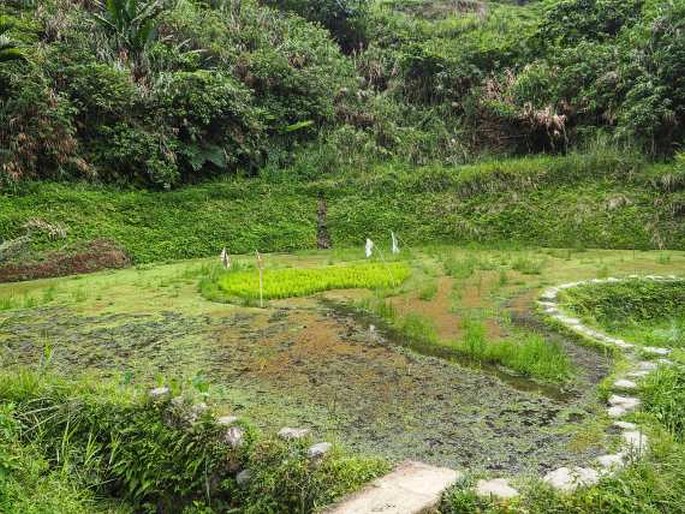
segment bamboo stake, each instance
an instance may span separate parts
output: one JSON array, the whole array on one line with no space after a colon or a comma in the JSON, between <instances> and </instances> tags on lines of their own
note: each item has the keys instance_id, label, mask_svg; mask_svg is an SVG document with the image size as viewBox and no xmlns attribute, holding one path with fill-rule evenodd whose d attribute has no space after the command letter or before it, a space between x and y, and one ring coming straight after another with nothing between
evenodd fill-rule
<instances>
[{"instance_id":1,"label":"bamboo stake","mask_svg":"<svg viewBox=\"0 0 685 514\"><path fill-rule=\"evenodd\" d=\"M262 256L256 249L255 253L256 253L257 266L259 274L259 286L260 304L260 308L264 308L263 299L263 269L264 265Z\"/></svg>"}]
</instances>

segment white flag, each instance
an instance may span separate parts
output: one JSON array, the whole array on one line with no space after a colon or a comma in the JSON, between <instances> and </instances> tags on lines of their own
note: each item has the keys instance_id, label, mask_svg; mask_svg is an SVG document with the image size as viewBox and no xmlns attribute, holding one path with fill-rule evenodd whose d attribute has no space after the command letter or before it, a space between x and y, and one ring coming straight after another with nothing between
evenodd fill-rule
<instances>
[{"instance_id":1,"label":"white flag","mask_svg":"<svg viewBox=\"0 0 685 514\"><path fill-rule=\"evenodd\" d=\"M367 238L366 241L365 248L365 252L366 258L367 258L371 257L373 252L374 246L374 244L371 239Z\"/></svg>"},{"instance_id":2,"label":"white flag","mask_svg":"<svg viewBox=\"0 0 685 514\"><path fill-rule=\"evenodd\" d=\"M221 253L221 257L220 257L223 267L226 269L230 268L231 264L230 257L225 247L224 247Z\"/></svg>"}]
</instances>

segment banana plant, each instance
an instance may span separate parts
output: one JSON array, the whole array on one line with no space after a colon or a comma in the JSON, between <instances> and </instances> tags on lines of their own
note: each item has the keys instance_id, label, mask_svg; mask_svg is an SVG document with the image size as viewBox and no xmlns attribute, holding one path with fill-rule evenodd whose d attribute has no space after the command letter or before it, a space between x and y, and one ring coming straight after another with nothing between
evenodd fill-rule
<instances>
[{"instance_id":1,"label":"banana plant","mask_svg":"<svg viewBox=\"0 0 685 514\"><path fill-rule=\"evenodd\" d=\"M157 18L165 10L165 0L98 0L99 12L94 15L100 25L116 39L120 52L128 54L135 58L141 54L149 44L157 38Z\"/></svg>"}]
</instances>

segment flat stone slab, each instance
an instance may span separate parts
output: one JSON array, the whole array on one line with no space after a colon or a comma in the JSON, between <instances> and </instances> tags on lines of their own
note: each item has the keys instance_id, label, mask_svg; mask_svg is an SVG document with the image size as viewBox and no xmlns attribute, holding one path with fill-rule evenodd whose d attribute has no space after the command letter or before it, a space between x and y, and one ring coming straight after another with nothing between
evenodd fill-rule
<instances>
[{"instance_id":1,"label":"flat stone slab","mask_svg":"<svg viewBox=\"0 0 685 514\"><path fill-rule=\"evenodd\" d=\"M498 478L500 479L482 480L478 480L476 487L476 494L482 497L492 497L502 499L509 499L518 496L519 492L515 488L511 487L506 479Z\"/></svg>"},{"instance_id":2,"label":"flat stone slab","mask_svg":"<svg viewBox=\"0 0 685 514\"><path fill-rule=\"evenodd\" d=\"M612 424L616 427L626 430L630 430L632 431L637 430L637 425L633 423L624 421L616 421Z\"/></svg>"},{"instance_id":3,"label":"flat stone slab","mask_svg":"<svg viewBox=\"0 0 685 514\"><path fill-rule=\"evenodd\" d=\"M648 445L648 440L647 436L638 430L628 430L623 433L623 437L627 451L635 453L640 454L644 453L647 449Z\"/></svg>"},{"instance_id":4,"label":"flat stone slab","mask_svg":"<svg viewBox=\"0 0 685 514\"><path fill-rule=\"evenodd\" d=\"M595 469L577 467L571 468L563 467L547 474L542 480L552 487L563 492L572 492L579 487L584 487L596 484L599 480L599 474Z\"/></svg>"},{"instance_id":5,"label":"flat stone slab","mask_svg":"<svg viewBox=\"0 0 685 514\"><path fill-rule=\"evenodd\" d=\"M597 462L604 468L607 470L618 469L624 466L624 455L620 453L616 454L609 454L603 455L597 458Z\"/></svg>"},{"instance_id":6,"label":"flat stone slab","mask_svg":"<svg viewBox=\"0 0 685 514\"><path fill-rule=\"evenodd\" d=\"M410 462L401 465L389 474L376 480L361 491L324 511L325 514L419 514L436 507L440 501L442 493L458 479L460 474L454 470L430 466L419 462Z\"/></svg>"},{"instance_id":7,"label":"flat stone slab","mask_svg":"<svg viewBox=\"0 0 685 514\"><path fill-rule=\"evenodd\" d=\"M625 379L619 379L614 382L613 387L617 389L624 390L633 390L637 388L637 384L634 381Z\"/></svg>"},{"instance_id":8,"label":"flat stone slab","mask_svg":"<svg viewBox=\"0 0 685 514\"><path fill-rule=\"evenodd\" d=\"M666 348L656 347L647 346L642 348L642 351L649 354L659 355L662 356L666 356L670 354L671 350Z\"/></svg>"}]
</instances>

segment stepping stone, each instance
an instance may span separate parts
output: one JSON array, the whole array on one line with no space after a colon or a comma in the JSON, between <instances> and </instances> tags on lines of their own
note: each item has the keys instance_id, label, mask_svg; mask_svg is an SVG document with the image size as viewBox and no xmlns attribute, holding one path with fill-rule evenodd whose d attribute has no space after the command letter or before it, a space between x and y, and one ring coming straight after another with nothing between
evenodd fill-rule
<instances>
[{"instance_id":1,"label":"stepping stone","mask_svg":"<svg viewBox=\"0 0 685 514\"><path fill-rule=\"evenodd\" d=\"M638 369L640 371L652 371L658 368L658 364L654 362L650 361L641 361L637 363Z\"/></svg>"},{"instance_id":2,"label":"stepping stone","mask_svg":"<svg viewBox=\"0 0 685 514\"><path fill-rule=\"evenodd\" d=\"M616 339L612 341L614 345L621 349L627 350L628 349L634 348L635 345L619 339L617 341Z\"/></svg>"},{"instance_id":3,"label":"stepping stone","mask_svg":"<svg viewBox=\"0 0 685 514\"><path fill-rule=\"evenodd\" d=\"M642 348L642 351L646 353L651 354L663 356L669 355L671 352L671 350L666 348L656 347L647 346Z\"/></svg>"},{"instance_id":4,"label":"stepping stone","mask_svg":"<svg viewBox=\"0 0 685 514\"><path fill-rule=\"evenodd\" d=\"M305 437L309 435L311 431L306 428L298 428L284 427L278 432L278 436L285 440L289 440L300 439Z\"/></svg>"},{"instance_id":5,"label":"stepping stone","mask_svg":"<svg viewBox=\"0 0 685 514\"><path fill-rule=\"evenodd\" d=\"M558 288L550 288L546 290L545 290L541 296L542 300L555 300L557 296L558 292Z\"/></svg>"},{"instance_id":6,"label":"stepping stone","mask_svg":"<svg viewBox=\"0 0 685 514\"><path fill-rule=\"evenodd\" d=\"M601 466L607 470L618 469L624 466L624 455L620 453L616 454L609 454L600 456L596 460Z\"/></svg>"},{"instance_id":7,"label":"stepping stone","mask_svg":"<svg viewBox=\"0 0 685 514\"><path fill-rule=\"evenodd\" d=\"M567 316L563 314L558 314L554 316L557 320L566 325L577 326L581 325L581 321L579 319Z\"/></svg>"},{"instance_id":8,"label":"stepping stone","mask_svg":"<svg viewBox=\"0 0 685 514\"><path fill-rule=\"evenodd\" d=\"M633 397L629 397L617 395L613 395L608 399L608 403L613 406L621 406L627 409L633 409L639 406L641 402L638 398Z\"/></svg>"},{"instance_id":9,"label":"stepping stone","mask_svg":"<svg viewBox=\"0 0 685 514\"><path fill-rule=\"evenodd\" d=\"M563 467L547 474L542 480L552 487L563 492L573 492L579 487L584 487L596 484L599 480L599 474L595 469L577 467L571 468Z\"/></svg>"},{"instance_id":10,"label":"stepping stone","mask_svg":"<svg viewBox=\"0 0 685 514\"><path fill-rule=\"evenodd\" d=\"M625 379L620 379L616 381L615 381L613 385L614 389L627 390L633 390L637 388L637 384L633 381Z\"/></svg>"},{"instance_id":11,"label":"stepping stone","mask_svg":"<svg viewBox=\"0 0 685 514\"><path fill-rule=\"evenodd\" d=\"M618 395L612 395L607 402L612 406L608 409L608 415L613 418L620 417L636 409L640 405L640 401L638 398L630 397L626 397Z\"/></svg>"},{"instance_id":12,"label":"stepping stone","mask_svg":"<svg viewBox=\"0 0 685 514\"><path fill-rule=\"evenodd\" d=\"M675 363L671 360L665 358L661 358L656 361L661 365L669 366L674 364Z\"/></svg>"},{"instance_id":13,"label":"stepping stone","mask_svg":"<svg viewBox=\"0 0 685 514\"><path fill-rule=\"evenodd\" d=\"M376 480L358 493L351 496L323 512L329 514L416 514L423 513L435 508L439 503L443 492L455 482L461 476L458 472L445 468L439 468L416 462L408 462L401 465L389 474Z\"/></svg>"},{"instance_id":14,"label":"stepping stone","mask_svg":"<svg viewBox=\"0 0 685 514\"><path fill-rule=\"evenodd\" d=\"M643 378L650 374L650 371L646 370L637 370L629 372L626 376L632 378Z\"/></svg>"},{"instance_id":15,"label":"stepping stone","mask_svg":"<svg viewBox=\"0 0 685 514\"><path fill-rule=\"evenodd\" d=\"M638 430L632 431L627 431L623 433L623 437L625 441L625 445L626 449L630 452L636 453L639 455L645 452L648 446L648 440L647 436Z\"/></svg>"},{"instance_id":16,"label":"stepping stone","mask_svg":"<svg viewBox=\"0 0 685 514\"><path fill-rule=\"evenodd\" d=\"M637 425L633 423L624 421L616 421L612 424L616 427L626 430L637 430Z\"/></svg>"},{"instance_id":17,"label":"stepping stone","mask_svg":"<svg viewBox=\"0 0 685 514\"><path fill-rule=\"evenodd\" d=\"M476 487L476 495L483 497L492 497L502 499L508 499L513 498L519 495L518 491L509 485L506 479L498 478L500 479L482 480L478 480Z\"/></svg>"}]
</instances>

